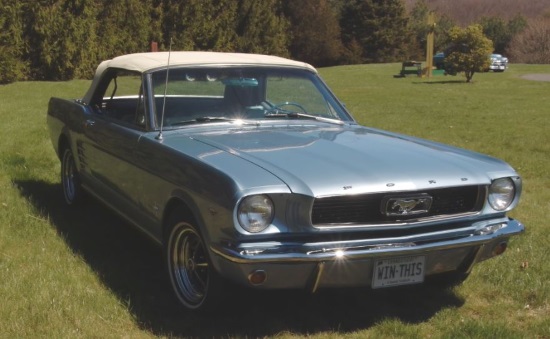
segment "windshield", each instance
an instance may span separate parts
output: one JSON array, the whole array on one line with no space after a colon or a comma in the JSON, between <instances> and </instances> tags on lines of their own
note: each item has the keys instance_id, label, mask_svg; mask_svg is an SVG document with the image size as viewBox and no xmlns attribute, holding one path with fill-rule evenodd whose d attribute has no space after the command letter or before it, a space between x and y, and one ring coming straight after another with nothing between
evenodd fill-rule
<instances>
[{"instance_id":1,"label":"windshield","mask_svg":"<svg viewBox=\"0 0 550 339\"><path fill-rule=\"evenodd\" d=\"M231 121L235 119L261 120L288 119L318 119L322 121L351 121L352 119L315 73L303 70L279 68L222 67L218 68L171 68L168 73L168 81L166 81L166 69L152 73L152 88L154 96L153 106L157 127L164 115L163 127L167 128L191 124L202 123Z\"/></svg>"}]
</instances>

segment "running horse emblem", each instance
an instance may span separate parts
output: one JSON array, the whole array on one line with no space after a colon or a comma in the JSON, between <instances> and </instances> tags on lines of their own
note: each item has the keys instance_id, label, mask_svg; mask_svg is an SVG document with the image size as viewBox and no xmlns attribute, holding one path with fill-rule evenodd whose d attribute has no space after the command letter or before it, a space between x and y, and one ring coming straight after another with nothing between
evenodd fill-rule
<instances>
[{"instance_id":1,"label":"running horse emblem","mask_svg":"<svg viewBox=\"0 0 550 339\"><path fill-rule=\"evenodd\" d=\"M389 207L386 212L387 215L406 215L426 213L429 211L432 202L432 198L428 196L423 196L421 197L397 198L391 199L387 205Z\"/></svg>"}]
</instances>

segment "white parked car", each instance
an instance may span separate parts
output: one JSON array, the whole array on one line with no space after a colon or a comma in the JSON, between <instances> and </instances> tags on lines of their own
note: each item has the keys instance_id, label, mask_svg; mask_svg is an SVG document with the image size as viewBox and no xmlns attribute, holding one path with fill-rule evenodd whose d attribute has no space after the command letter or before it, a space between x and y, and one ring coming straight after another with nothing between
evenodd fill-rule
<instances>
[{"instance_id":1,"label":"white parked car","mask_svg":"<svg viewBox=\"0 0 550 339\"><path fill-rule=\"evenodd\" d=\"M490 55L491 63L488 70L492 70L496 72L502 72L508 68L508 58L505 57L500 54L492 54Z\"/></svg>"}]
</instances>

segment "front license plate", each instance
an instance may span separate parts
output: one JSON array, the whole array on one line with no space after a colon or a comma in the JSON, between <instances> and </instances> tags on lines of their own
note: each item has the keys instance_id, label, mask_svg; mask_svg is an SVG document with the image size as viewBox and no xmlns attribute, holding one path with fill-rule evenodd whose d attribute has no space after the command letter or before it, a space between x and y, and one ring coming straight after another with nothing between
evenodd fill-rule
<instances>
[{"instance_id":1,"label":"front license plate","mask_svg":"<svg viewBox=\"0 0 550 339\"><path fill-rule=\"evenodd\" d=\"M387 287L420 283L424 282L425 260L425 256L417 256L415 257L405 257L375 260L373 275L372 288L380 288Z\"/></svg>"}]
</instances>

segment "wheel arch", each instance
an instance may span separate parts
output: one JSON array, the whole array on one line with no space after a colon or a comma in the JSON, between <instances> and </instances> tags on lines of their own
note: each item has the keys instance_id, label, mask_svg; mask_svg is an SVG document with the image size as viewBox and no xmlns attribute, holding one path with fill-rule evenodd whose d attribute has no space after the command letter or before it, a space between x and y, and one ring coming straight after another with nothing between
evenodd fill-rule
<instances>
[{"instance_id":1,"label":"wheel arch","mask_svg":"<svg viewBox=\"0 0 550 339\"><path fill-rule=\"evenodd\" d=\"M58 139L57 148L56 150L57 152L58 157L61 161L63 154L63 150L66 148L70 148L70 143L69 139L66 134L62 133L61 133Z\"/></svg>"},{"instance_id":2,"label":"wheel arch","mask_svg":"<svg viewBox=\"0 0 550 339\"><path fill-rule=\"evenodd\" d=\"M203 223L202 218L201 218L197 208L190 198L186 198L183 193L179 193L171 198L167 203L164 209L162 217L162 240L164 244L169 234L170 229L170 220L172 215L177 212L182 214L186 221L191 223L195 225L200 233L204 235L203 228L204 230Z\"/></svg>"},{"instance_id":3,"label":"wheel arch","mask_svg":"<svg viewBox=\"0 0 550 339\"><path fill-rule=\"evenodd\" d=\"M213 262L208 240L205 238L199 211L196 208L194 213L192 201L188 202L183 197L175 196L168 201L163 216L163 252L167 272L174 294L182 305L188 309L204 311L219 309L220 301L226 298L224 292L227 287ZM190 236L184 235L184 229L186 234L191 234L195 241L181 240ZM196 241L197 236L201 241ZM202 282L197 285L197 281ZM190 245L191 249L187 249Z\"/></svg>"}]
</instances>

